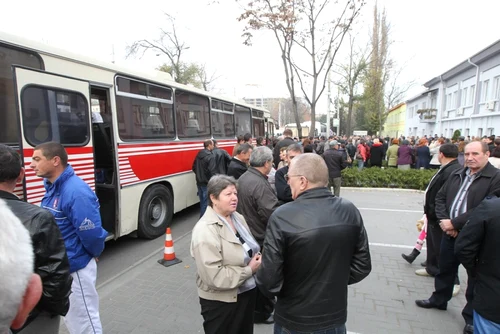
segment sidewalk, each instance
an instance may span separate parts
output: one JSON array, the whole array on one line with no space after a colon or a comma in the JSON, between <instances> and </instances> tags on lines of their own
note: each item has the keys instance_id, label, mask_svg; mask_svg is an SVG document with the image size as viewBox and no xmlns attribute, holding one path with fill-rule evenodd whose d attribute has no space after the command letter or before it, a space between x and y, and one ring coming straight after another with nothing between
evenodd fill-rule
<instances>
[{"instance_id":1,"label":"sidewalk","mask_svg":"<svg viewBox=\"0 0 500 334\"><path fill-rule=\"evenodd\" d=\"M203 333L199 302L195 284L195 264L189 253L190 233L175 242L176 254L183 262L174 266L166 268L156 262L163 256L158 253L119 277L99 287L101 318L105 333ZM371 246L373 270L369 277L362 282L349 288L348 322L347 327L350 332L365 334L370 333L461 333L464 325L461 315L461 310L464 304L465 275L461 271L462 292L449 303L448 311L426 310L417 308L413 300L429 297L433 290L433 282L431 278L419 277L414 274L417 265L409 266L400 258L401 249L388 247ZM255 334L272 333L272 325L255 325ZM419 257L416 262L420 263L423 258Z\"/></svg>"}]
</instances>

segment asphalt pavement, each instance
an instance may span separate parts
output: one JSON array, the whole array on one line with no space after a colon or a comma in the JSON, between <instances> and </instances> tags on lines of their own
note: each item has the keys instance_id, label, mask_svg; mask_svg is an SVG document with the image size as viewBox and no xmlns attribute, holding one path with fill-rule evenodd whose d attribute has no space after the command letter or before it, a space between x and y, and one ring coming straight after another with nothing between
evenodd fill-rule
<instances>
[{"instance_id":1,"label":"asphalt pavement","mask_svg":"<svg viewBox=\"0 0 500 334\"><path fill-rule=\"evenodd\" d=\"M425 260L425 254L421 256L410 266L401 257L401 252L410 253L418 235L415 224L422 215L423 193L414 191L382 191L341 189L341 196L350 200L360 209L369 237L373 271L363 282L349 287L348 316L347 328L350 333L461 333L464 325L461 310L465 303L466 276L464 270L460 269L462 292L450 301L447 311L428 310L417 308L413 300L428 298L433 290L433 279L414 275L414 271L420 267L419 263ZM174 216L172 230L176 254L183 262L174 266L166 268L157 263L162 256L164 238L148 241L130 238L123 238L108 244L99 262L98 290L100 297L100 312L105 333L203 333L202 320L195 282L195 264L189 253L190 231L198 219L198 207L193 207ZM255 334L272 333L273 325L255 325ZM67 333L63 324L60 333Z\"/></svg>"}]
</instances>

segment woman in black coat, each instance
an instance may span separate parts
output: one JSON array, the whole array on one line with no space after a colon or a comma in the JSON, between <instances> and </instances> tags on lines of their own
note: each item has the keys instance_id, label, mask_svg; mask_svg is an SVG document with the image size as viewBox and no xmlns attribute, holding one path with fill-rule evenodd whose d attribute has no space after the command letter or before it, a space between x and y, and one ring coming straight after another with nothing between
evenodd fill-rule
<instances>
[{"instance_id":1,"label":"woman in black coat","mask_svg":"<svg viewBox=\"0 0 500 334\"><path fill-rule=\"evenodd\" d=\"M375 138L371 147L370 152L370 161L371 167L375 166L382 167L382 163L384 154L384 150L383 145L378 138Z\"/></svg>"}]
</instances>

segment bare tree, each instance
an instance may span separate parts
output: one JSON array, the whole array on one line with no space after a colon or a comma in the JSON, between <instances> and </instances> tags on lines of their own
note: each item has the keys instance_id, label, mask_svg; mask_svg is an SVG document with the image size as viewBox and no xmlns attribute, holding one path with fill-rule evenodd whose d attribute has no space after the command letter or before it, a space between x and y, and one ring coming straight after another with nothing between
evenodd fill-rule
<instances>
[{"instance_id":1,"label":"bare tree","mask_svg":"<svg viewBox=\"0 0 500 334\"><path fill-rule=\"evenodd\" d=\"M264 29L272 31L275 35L281 50L281 55L284 66L287 86L293 100L296 104L295 80L297 80L304 97L311 109L311 133L315 132L315 125L316 105L326 87L327 74L330 69L345 36L364 4L365 0L348 0L340 1L320 0L252 0L246 6L240 20L246 20L247 26L245 30L246 41L247 45L252 36L249 30L259 30ZM294 108L299 136L301 130L295 104ZM309 60L306 64L302 64L299 60L304 54ZM334 5L339 7L338 16L332 15ZM292 48L295 44L297 48Z\"/></svg>"},{"instance_id":2,"label":"bare tree","mask_svg":"<svg viewBox=\"0 0 500 334\"><path fill-rule=\"evenodd\" d=\"M347 101L340 104L344 104L347 110L345 133L347 134L351 134L353 129L352 124L352 118L355 101L359 101L360 97L357 91L358 86L362 82L364 74L367 68L368 64L367 60L370 56L367 46L363 49L355 47L355 37L350 35L349 38L349 43L350 47L349 52L348 59L345 63L335 66L333 71L341 78L336 83L339 87L342 94L347 95Z\"/></svg>"},{"instance_id":3,"label":"bare tree","mask_svg":"<svg viewBox=\"0 0 500 334\"><path fill-rule=\"evenodd\" d=\"M246 21L247 24L244 30L243 36L245 39L244 44L248 45L252 45L252 30L267 30L272 32L280 49L281 57L285 73L285 79L292 103L292 110L296 123L299 136L303 135L298 111L296 94L295 89L295 80L292 60L291 59L292 46L294 45L294 38L300 7L301 1L293 1L281 0L277 1L269 0L252 0L246 4L243 14L237 19L240 21Z\"/></svg>"},{"instance_id":4,"label":"bare tree","mask_svg":"<svg viewBox=\"0 0 500 334\"><path fill-rule=\"evenodd\" d=\"M414 86L416 82L413 80L406 82L402 84L400 82L400 76L403 70L404 66L394 71L392 77L388 83L388 87L386 87L385 98L385 102L388 110L392 108L398 104L402 102L408 90Z\"/></svg>"},{"instance_id":5,"label":"bare tree","mask_svg":"<svg viewBox=\"0 0 500 334\"><path fill-rule=\"evenodd\" d=\"M206 91L212 91L211 87L215 81L219 78L220 78L220 75L216 75L216 71L209 75L207 71L206 66L204 63L203 65L199 65L198 77L203 89Z\"/></svg>"},{"instance_id":6,"label":"bare tree","mask_svg":"<svg viewBox=\"0 0 500 334\"><path fill-rule=\"evenodd\" d=\"M169 29L160 29L160 36L157 40L151 39L143 39L135 41L129 46L127 48L127 57L134 56L140 54L141 58L147 51L152 51L157 53L157 55L166 55L171 65L172 75L176 81L181 77L182 66L181 57L185 50L189 49L185 42L180 39L178 35L175 23L175 19L170 15L165 13L166 16L169 23Z\"/></svg>"}]
</instances>

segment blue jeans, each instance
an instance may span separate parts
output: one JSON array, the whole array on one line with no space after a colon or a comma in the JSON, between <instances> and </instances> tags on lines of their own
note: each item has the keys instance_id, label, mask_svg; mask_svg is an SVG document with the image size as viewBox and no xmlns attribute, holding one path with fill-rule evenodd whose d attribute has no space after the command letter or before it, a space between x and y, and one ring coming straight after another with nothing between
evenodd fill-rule
<instances>
[{"instance_id":1,"label":"blue jeans","mask_svg":"<svg viewBox=\"0 0 500 334\"><path fill-rule=\"evenodd\" d=\"M357 160L358 164L358 169L360 172L363 168L365 164L366 163L362 160L357 159L359 160Z\"/></svg>"},{"instance_id":2,"label":"blue jeans","mask_svg":"<svg viewBox=\"0 0 500 334\"><path fill-rule=\"evenodd\" d=\"M500 324L493 322L482 317L474 310L473 313L473 319L474 333L477 334L485 334L500 333Z\"/></svg>"},{"instance_id":3,"label":"blue jeans","mask_svg":"<svg viewBox=\"0 0 500 334\"><path fill-rule=\"evenodd\" d=\"M274 334L346 334L346 328L345 324L341 325L335 325L319 330L305 332L301 331L295 331L287 329L276 323L274 325Z\"/></svg>"},{"instance_id":4,"label":"blue jeans","mask_svg":"<svg viewBox=\"0 0 500 334\"><path fill-rule=\"evenodd\" d=\"M198 190L198 194L200 202L200 217L203 216L206 210L208 202L207 187L208 186L201 186L199 185L197 186Z\"/></svg>"}]
</instances>

